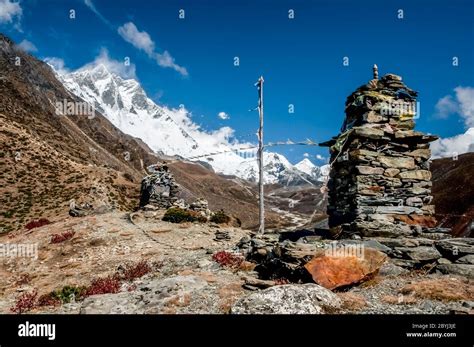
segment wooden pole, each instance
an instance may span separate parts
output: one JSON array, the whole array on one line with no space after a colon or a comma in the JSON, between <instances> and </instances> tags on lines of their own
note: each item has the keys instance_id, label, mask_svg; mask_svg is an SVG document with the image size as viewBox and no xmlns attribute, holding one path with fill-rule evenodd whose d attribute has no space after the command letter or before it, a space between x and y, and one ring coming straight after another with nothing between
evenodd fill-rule
<instances>
[{"instance_id":1,"label":"wooden pole","mask_svg":"<svg viewBox=\"0 0 474 347\"><path fill-rule=\"evenodd\" d=\"M258 234L264 234L265 229L264 222L264 189L263 166L263 154L264 150L263 139L263 118L264 114L263 93L263 86L264 80L262 75L257 82L259 94L259 101L258 105L259 113L260 124L258 133L259 147L258 153L259 171L259 229Z\"/></svg>"}]
</instances>

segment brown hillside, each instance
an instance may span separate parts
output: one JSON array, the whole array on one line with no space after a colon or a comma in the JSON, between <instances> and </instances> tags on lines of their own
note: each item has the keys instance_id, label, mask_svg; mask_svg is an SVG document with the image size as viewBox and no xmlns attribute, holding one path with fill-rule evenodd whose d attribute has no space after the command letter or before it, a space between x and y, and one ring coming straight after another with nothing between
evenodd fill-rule
<instances>
[{"instance_id":1,"label":"brown hillside","mask_svg":"<svg viewBox=\"0 0 474 347\"><path fill-rule=\"evenodd\" d=\"M10 39L0 33L0 159L0 233L23 228L25 224L34 219L43 218L54 220L66 217L71 199L79 203L86 202L92 203L94 207L105 206L121 210L130 211L137 207L141 181L147 166L162 160L141 141L123 133L98 112L92 120L84 115L56 115L55 103L62 100L84 102L66 90L47 64L18 49ZM254 187L236 179L227 179L199 165L178 162L171 165L178 182L184 189L183 194L190 199L201 197L208 199L212 210L223 209L241 220L244 227L255 227L258 213ZM280 227L280 219L276 214L268 213L269 226Z\"/></svg>"},{"instance_id":2,"label":"brown hillside","mask_svg":"<svg viewBox=\"0 0 474 347\"><path fill-rule=\"evenodd\" d=\"M460 236L466 236L469 231L469 226L474 218L474 153L459 154L458 161L451 158L446 158L434 160L431 167L433 175L433 187L432 192L438 220L442 222L445 226L453 227L453 234Z\"/></svg>"}]
</instances>

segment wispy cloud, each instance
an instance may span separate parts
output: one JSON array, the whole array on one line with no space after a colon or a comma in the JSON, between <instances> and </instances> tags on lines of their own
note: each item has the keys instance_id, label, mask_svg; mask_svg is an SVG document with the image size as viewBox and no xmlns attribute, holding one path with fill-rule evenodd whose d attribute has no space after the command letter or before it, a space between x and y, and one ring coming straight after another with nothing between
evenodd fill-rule
<instances>
[{"instance_id":1,"label":"wispy cloud","mask_svg":"<svg viewBox=\"0 0 474 347\"><path fill-rule=\"evenodd\" d=\"M166 68L172 68L183 76L188 76L188 72L186 68L177 64L176 63L174 57L166 50L161 53L155 50L155 43L146 31L139 31L136 25L130 21L117 28L118 34L127 42L131 44L136 48L143 51L160 66ZM115 30L114 26L96 7L92 0L84 0L84 4L94 13L98 16L98 18L110 28ZM0 0L1 2L6 0Z\"/></svg>"},{"instance_id":2,"label":"wispy cloud","mask_svg":"<svg viewBox=\"0 0 474 347\"><path fill-rule=\"evenodd\" d=\"M20 5L20 1L0 0L0 24L13 24L17 30L21 31L21 19L23 11Z\"/></svg>"},{"instance_id":3,"label":"wispy cloud","mask_svg":"<svg viewBox=\"0 0 474 347\"><path fill-rule=\"evenodd\" d=\"M218 118L223 119L221 120L226 120L230 119L230 117L227 113L222 111L223 112L219 112L218 114Z\"/></svg>"},{"instance_id":4,"label":"wispy cloud","mask_svg":"<svg viewBox=\"0 0 474 347\"><path fill-rule=\"evenodd\" d=\"M43 59L46 63L53 67L55 71L62 75L66 74L70 72L69 69L66 68L64 60L62 58L54 57L47 57Z\"/></svg>"},{"instance_id":5,"label":"wispy cloud","mask_svg":"<svg viewBox=\"0 0 474 347\"><path fill-rule=\"evenodd\" d=\"M136 66L132 63L127 65L122 61L116 60L110 57L108 50L106 48L102 47L98 56L95 57L94 61L80 68L79 70L90 69L100 65L104 65L108 71L116 74L123 78L127 79L130 78L137 79L136 74Z\"/></svg>"},{"instance_id":6,"label":"wispy cloud","mask_svg":"<svg viewBox=\"0 0 474 347\"><path fill-rule=\"evenodd\" d=\"M453 97L452 95L447 95L438 100L438 101L435 106L436 111L434 115L438 118L446 119L447 118L452 114L456 113L458 109L458 105L456 101Z\"/></svg>"},{"instance_id":7,"label":"wispy cloud","mask_svg":"<svg viewBox=\"0 0 474 347\"><path fill-rule=\"evenodd\" d=\"M101 12L99 12L92 0L84 0L84 4L93 12L97 15L98 18L105 24L111 28L113 28L113 26L110 21L101 14Z\"/></svg>"},{"instance_id":8,"label":"wispy cloud","mask_svg":"<svg viewBox=\"0 0 474 347\"><path fill-rule=\"evenodd\" d=\"M31 52L29 53L37 52L38 50L36 46L31 42L25 39L24 40L20 42L17 46L17 47L26 52Z\"/></svg>"},{"instance_id":9,"label":"wispy cloud","mask_svg":"<svg viewBox=\"0 0 474 347\"><path fill-rule=\"evenodd\" d=\"M106 48L102 47L99 54L96 56L92 62L86 64L75 71L90 70L98 66L102 65L106 67L109 72L114 73L123 78L126 79L130 78L137 79L136 72L136 66L133 64L126 65L123 61L121 61L111 58L108 51ZM48 57L43 59L43 60L50 65L61 75L67 74L71 72L71 70L65 66L65 63L63 59L55 57Z\"/></svg>"},{"instance_id":10,"label":"wispy cloud","mask_svg":"<svg viewBox=\"0 0 474 347\"><path fill-rule=\"evenodd\" d=\"M155 44L150 35L145 31L140 31L133 22L128 22L118 28L118 32L123 39L131 44L136 48L145 52L150 58L155 60L159 66L167 68L171 68L178 72L184 76L188 76L187 69L175 63L175 60L167 50L162 53L155 52Z\"/></svg>"},{"instance_id":11,"label":"wispy cloud","mask_svg":"<svg viewBox=\"0 0 474 347\"><path fill-rule=\"evenodd\" d=\"M131 22L129 22L118 28L118 32L122 38L126 41L130 43L136 48L145 51L149 56L153 55L155 48L155 44L148 33L144 31L140 32L137 28L135 24Z\"/></svg>"}]
</instances>

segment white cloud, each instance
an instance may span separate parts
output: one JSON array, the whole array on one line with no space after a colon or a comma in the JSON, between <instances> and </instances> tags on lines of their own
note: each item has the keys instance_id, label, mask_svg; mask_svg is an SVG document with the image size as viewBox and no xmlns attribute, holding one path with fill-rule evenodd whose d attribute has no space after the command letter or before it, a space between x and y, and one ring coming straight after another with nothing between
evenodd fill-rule
<instances>
[{"instance_id":1,"label":"white cloud","mask_svg":"<svg viewBox=\"0 0 474 347\"><path fill-rule=\"evenodd\" d=\"M455 96L447 95L438 100L437 104L435 106L435 116L439 118L447 118L451 115L457 114L462 117L467 128L474 126L474 88L470 87L465 87L459 86L454 88Z\"/></svg>"},{"instance_id":2,"label":"white cloud","mask_svg":"<svg viewBox=\"0 0 474 347\"><path fill-rule=\"evenodd\" d=\"M24 40L20 42L17 46L18 47L22 50L26 52L36 52L38 51L36 46L31 42L25 39Z\"/></svg>"},{"instance_id":3,"label":"white cloud","mask_svg":"<svg viewBox=\"0 0 474 347\"><path fill-rule=\"evenodd\" d=\"M175 63L175 59L170 55L168 51L164 51L162 54L154 52L154 57L157 62L159 66L171 68L178 72L182 75L184 76L188 76L188 73L186 68L178 65Z\"/></svg>"},{"instance_id":4,"label":"white cloud","mask_svg":"<svg viewBox=\"0 0 474 347\"><path fill-rule=\"evenodd\" d=\"M144 31L140 32L137 28L134 23L129 22L118 28L118 32L122 38L126 41L130 43L135 47L146 52L150 56L152 56L155 48L155 44L148 33Z\"/></svg>"},{"instance_id":5,"label":"white cloud","mask_svg":"<svg viewBox=\"0 0 474 347\"><path fill-rule=\"evenodd\" d=\"M7 24L14 23L16 28L20 31L20 22L23 12L19 1L5 0L0 0L0 24Z\"/></svg>"},{"instance_id":6,"label":"white cloud","mask_svg":"<svg viewBox=\"0 0 474 347\"><path fill-rule=\"evenodd\" d=\"M432 153L433 158L451 157L456 154L461 154L474 151L474 128L469 128L466 133L455 136L448 138L440 139L431 144Z\"/></svg>"},{"instance_id":7,"label":"white cloud","mask_svg":"<svg viewBox=\"0 0 474 347\"><path fill-rule=\"evenodd\" d=\"M323 161L327 160L326 159L325 157L319 154L317 154L316 157L316 159Z\"/></svg>"},{"instance_id":8,"label":"white cloud","mask_svg":"<svg viewBox=\"0 0 474 347\"><path fill-rule=\"evenodd\" d=\"M227 120L230 119L230 116L226 113L222 111L223 112L219 112L218 115L218 117L223 120Z\"/></svg>"},{"instance_id":9,"label":"white cloud","mask_svg":"<svg viewBox=\"0 0 474 347\"><path fill-rule=\"evenodd\" d=\"M457 103L451 95L447 95L440 99L438 101L435 106L436 111L434 115L438 118L446 119L447 118L452 114L456 113L458 110L458 105Z\"/></svg>"},{"instance_id":10,"label":"white cloud","mask_svg":"<svg viewBox=\"0 0 474 347\"><path fill-rule=\"evenodd\" d=\"M442 118L446 118L453 114L458 114L463 120L467 129L466 133L447 138L442 138L438 140L431 145L432 153L433 158L450 157L456 154L460 154L474 151L474 88L459 86L455 88L454 87L455 97L448 95L440 99L435 106L436 110L435 116Z\"/></svg>"},{"instance_id":11,"label":"white cloud","mask_svg":"<svg viewBox=\"0 0 474 347\"><path fill-rule=\"evenodd\" d=\"M474 88L470 87L460 87L460 86L454 89L456 93L456 97L459 104L459 110L458 112L464 120L466 127L474 127Z\"/></svg>"},{"instance_id":12,"label":"white cloud","mask_svg":"<svg viewBox=\"0 0 474 347\"><path fill-rule=\"evenodd\" d=\"M95 57L94 61L85 65L78 70L90 69L96 66L100 65L104 65L109 71L118 75L123 78L128 79L130 78L137 79L136 74L136 66L132 63L126 66L123 61L116 60L110 57L107 49L102 46L99 56Z\"/></svg>"},{"instance_id":13,"label":"white cloud","mask_svg":"<svg viewBox=\"0 0 474 347\"><path fill-rule=\"evenodd\" d=\"M109 71L118 75L123 78L128 79L130 78L137 79L136 74L136 68L135 64L125 65L123 61L116 60L110 57L107 48L102 47L99 54L95 57L93 61L81 67L76 71L88 70L100 65L104 65ZM58 73L62 75L70 72L70 69L67 68L63 59L55 57L49 57L42 59L47 63L53 67Z\"/></svg>"},{"instance_id":14,"label":"white cloud","mask_svg":"<svg viewBox=\"0 0 474 347\"><path fill-rule=\"evenodd\" d=\"M61 75L68 73L69 73L69 69L66 68L64 60L60 58L54 57L47 57L43 59L46 63L53 67L55 71L56 71Z\"/></svg>"},{"instance_id":15,"label":"white cloud","mask_svg":"<svg viewBox=\"0 0 474 347\"><path fill-rule=\"evenodd\" d=\"M171 68L180 73L181 75L186 76L188 75L186 68L179 65L175 63L175 60L167 50L162 53L155 52L155 44L149 34L145 31L140 31L133 22L128 22L118 28L118 32L122 38L126 41L130 43L136 48L145 52L148 56L156 61L159 66L167 68Z\"/></svg>"},{"instance_id":16,"label":"white cloud","mask_svg":"<svg viewBox=\"0 0 474 347\"><path fill-rule=\"evenodd\" d=\"M84 4L92 11L95 13L100 20L110 27L112 27L112 25L97 9L92 1L93 0L84 0Z\"/></svg>"},{"instance_id":17,"label":"white cloud","mask_svg":"<svg viewBox=\"0 0 474 347\"><path fill-rule=\"evenodd\" d=\"M305 153L302 155L306 158L308 158L310 156L309 153Z\"/></svg>"}]
</instances>

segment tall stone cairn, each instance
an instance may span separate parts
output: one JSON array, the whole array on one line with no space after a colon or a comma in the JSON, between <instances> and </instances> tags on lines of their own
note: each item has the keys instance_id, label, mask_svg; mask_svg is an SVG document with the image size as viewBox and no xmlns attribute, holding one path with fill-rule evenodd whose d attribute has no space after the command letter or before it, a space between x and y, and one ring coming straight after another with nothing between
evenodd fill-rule
<instances>
[{"instance_id":1,"label":"tall stone cairn","mask_svg":"<svg viewBox=\"0 0 474 347\"><path fill-rule=\"evenodd\" d=\"M367 84L360 87L347 98L345 109L346 116L340 134L321 145L330 147L332 165L328 185L328 204L329 226L332 232L340 237L349 237L355 234L367 237L375 236L396 237L422 234L435 226L434 209L431 193L431 173L429 169L429 161L431 154L429 143L438 138L414 130L415 122L419 108L416 101L417 93L406 86L399 75L387 74L378 80L378 69L374 65L374 78Z\"/></svg>"}]
</instances>

